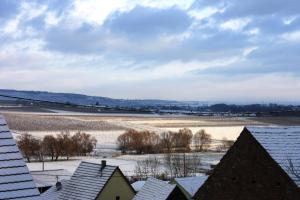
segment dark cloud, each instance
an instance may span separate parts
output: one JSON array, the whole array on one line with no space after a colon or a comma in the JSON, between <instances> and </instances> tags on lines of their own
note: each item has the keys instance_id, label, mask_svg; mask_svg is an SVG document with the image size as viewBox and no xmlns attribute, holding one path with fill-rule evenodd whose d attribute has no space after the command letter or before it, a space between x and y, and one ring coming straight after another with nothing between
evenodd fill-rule
<instances>
[{"instance_id":1,"label":"dark cloud","mask_svg":"<svg viewBox=\"0 0 300 200\"><path fill-rule=\"evenodd\" d=\"M100 53L104 50L105 40L106 37L104 33L101 28L96 28L91 26L87 24L83 24L81 27L75 30L71 30L63 27L57 26L50 29L46 34L45 38L46 44L45 48L49 50L58 51L66 53L91 54L90 53L96 54Z\"/></svg>"},{"instance_id":2,"label":"dark cloud","mask_svg":"<svg viewBox=\"0 0 300 200\"><path fill-rule=\"evenodd\" d=\"M24 22L20 22L20 29L27 27L32 27L39 33L38 37L45 41L45 50L60 52L64 54L83 54L104 55L109 60L117 58L127 59L137 63L142 66L149 62L154 63L164 63L179 60L184 62L195 61L209 61L228 58L241 55L246 47L257 46L258 48L247 57L246 61L226 68L216 66L199 73L222 73L226 74L253 73L266 73L286 71L292 73L298 73L299 54L300 50L297 44L276 42L280 35L287 32L300 30L300 17L296 17L287 25L284 20L298 13L300 6L300 1L290 0L285 1L273 0L246 0L242 1L234 0L202 0L194 3L189 10L197 8L204 8L208 6L226 8L224 12L215 14L208 19L197 20L189 16L186 10L182 10L176 7L171 7L162 9L138 6L126 12L117 11L109 15L102 26L83 24L78 28L69 28L64 20L54 27L45 29L45 14ZM45 1L40 0L35 2L41 5L47 5L47 11L52 11L59 16L72 8L72 1L49 0ZM241 31L226 30L219 27L224 21L245 17L252 19ZM257 28L261 31L258 35L253 35L245 33ZM3 1L5 6L8 7L7 1ZM186 31L188 35L183 36ZM0 37L0 41L5 40ZM210 24L211 20L215 23Z\"/></svg>"},{"instance_id":3,"label":"dark cloud","mask_svg":"<svg viewBox=\"0 0 300 200\"><path fill-rule=\"evenodd\" d=\"M286 15L288 16L293 15L298 15L300 12L300 0L241 0L221 0L223 1L217 0L196 0L190 8L201 8L209 6L217 7L222 8L226 8L226 10L220 15L224 18L237 18L249 16L262 16L275 14Z\"/></svg>"},{"instance_id":4,"label":"dark cloud","mask_svg":"<svg viewBox=\"0 0 300 200\"><path fill-rule=\"evenodd\" d=\"M115 33L119 34L123 34L130 37L134 37L137 39L148 37L146 38L151 38L157 35L166 34L174 34L182 32L186 30L191 24L192 20L186 12L175 7L164 9L160 9L145 7L138 6L133 9L127 12L117 12L112 14L105 23L104 26L108 28Z\"/></svg>"},{"instance_id":5,"label":"dark cloud","mask_svg":"<svg viewBox=\"0 0 300 200\"><path fill-rule=\"evenodd\" d=\"M300 77L300 70L299 65L300 61L300 57L298 56L300 52L300 46L296 44L290 43L283 43L277 44L267 43L269 44L264 44L260 47L252 52L246 59L240 62L226 67L218 66L213 67L208 69L202 70L197 71L196 73L203 74L220 74L228 76L233 75L237 76L243 74L257 74L282 73L286 73L293 74Z\"/></svg>"},{"instance_id":6,"label":"dark cloud","mask_svg":"<svg viewBox=\"0 0 300 200\"><path fill-rule=\"evenodd\" d=\"M300 12L300 1L298 0L262 0L264 1L258 0L242 0L244 1L236 0L225 0L229 6L223 15L227 17L235 17L256 16L261 16L274 14L291 15L299 14Z\"/></svg>"}]
</instances>

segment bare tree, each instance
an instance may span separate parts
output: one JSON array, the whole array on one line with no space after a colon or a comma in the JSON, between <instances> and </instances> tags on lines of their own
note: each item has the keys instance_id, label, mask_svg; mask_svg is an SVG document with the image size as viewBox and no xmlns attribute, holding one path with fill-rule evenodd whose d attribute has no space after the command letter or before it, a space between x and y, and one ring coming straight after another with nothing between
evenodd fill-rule
<instances>
[{"instance_id":1,"label":"bare tree","mask_svg":"<svg viewBox=\"0 0 300 200\"><path fill-rule=\"evenodd\" d=\"M225 137L223 137L221 141L221 145L220 143L217 147L217 151L227 151L234 143L234 141L233 140L229 140Z\"/></svg>"},{"instance_id":2,"label":"bare tree","mask_svg":"<svg viewBox=\"0 0 300 200\"><path fill-rule=\"evenodd\" d=\"M155 157L148 157L147 159L139 161L137 161L137 164L135 168L135 173L138 179L144 179L150 177L158 177L160 174L159 168L161 164L158 158L154 156Z\"/></svg>"},{"instance_id":3,"label":"bare tree","mask_svg":"<svg viewBox=\"0 0 300 200\"><path fill-rule=\"evenodd\" d=\"M291 173L299 182L300 180L300 164L299 166L295 166L294 161L293 163L292 159L287 159L288 163L287 169L289 173Z\"/></svg>"},{"instance_id":4,"label":"bare tree","mask_svg":"<svg viewBox=\"0 0 300 200\"><path fill-rule=\"evenodd\" d=\"M27 133L23 134L22 134L17 137L17 142L18 146L23 153L28 162L30 162L32 157L40 158L41 154L40 155L41 145L41 140L38 139L33 137L33 136Z\"/></svg>"},{"instance_id":5,"label":"bare tree","mask_svg":"<svg viewBox=\"0 0 300 200\"><path fill-rule=\"evenodd\" d=\"M165 160L166 166L169 171L171 178L178 177L183 177L195 175L199 170L200 168L201 160L200 156L194 153L171 153L165 155Z\"/></svg>"},{"instance_id":6,"label":"bare tree","mask_svg":"<svg viewBox=\"0 0 300 200\"><path fill-rule=\"evenodd\" d=\"M118 136L117 140L117 144L122 153L126 153L126 150L127 152L130 144L130 136L129 134L125 132L126 133L119 135L121 136Z\"/></svg>"},{"instance_id":7,"label":"bare tree","mask_svg":"<svg viewBox=\"0 0 300 200\"><path fill-rule=\"evenodd\" d=\"M67 160L69 160L69 158L74 152L73 144L71 135L70 135L69 131L64 131L66 132L61 132L61 133L57 135L57 139L56 140L61 150L62 155L67 157Z\"/></svg>"},{"instance_id":8,"label":"bare tree","mask_svg":"<svg viewBox=\"0 0 300 200\"><path fill-rule=\"evenodd\" d=\"M179 132L173 133L171 139L173 146L177 152L186 152L190 151L190 146L192 139L193 135L191 130L187 128L183 128L185 129L180 129Z\"/></svg>"},{"instance_id":9,"label":"bare tree","mask_svg":"<svg viewBox=\"0 0 300 200\"><path fill-rule=\"evenodd\" d=\"M212 141L211 136L211 135L205 132L206 131L202 129L196 133L193 138L196 151L201 151L199 152L206 151L210 148L210 146Z\"/></svg>"},{"instance_id":10,"label":"bare tree","mask_svg":"<svg viewBox=\"0 0 300 200\"><path fill-rule=\"evenodd\" d=\"M43 150L43 154L47 156L50 156L52 161L54 160L55 153L56 147L55 149L56 142L57 142L55 137L52 135L48 135L44 136L42 143Z\"/></svg>"},{"instance_id":11,"label":"bare tree","mask_svg":"<svg viewBox=\"0 0 300 200\"><path fill-rule=\"evenodd\" d=\"M160 134L160 141L161 145L160 145L163 151L167 153L170 153L171 152L173 147L172 140L172 134L174 134L174 133L170 131L168 132L164 132Z\"/></svg>"}]
</instances>

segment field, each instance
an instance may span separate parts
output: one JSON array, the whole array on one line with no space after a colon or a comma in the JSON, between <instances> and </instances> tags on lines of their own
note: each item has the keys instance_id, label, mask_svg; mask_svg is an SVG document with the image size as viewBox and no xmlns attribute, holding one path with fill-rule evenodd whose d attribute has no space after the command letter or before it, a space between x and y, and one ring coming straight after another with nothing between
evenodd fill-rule
<instances>
[{"instance_id":1,"label":"field","mask_svg":"<svg viewBox=\"0 0 300 200\"><path fill-rule=\"evenodd\" d=\"M47 113L41 112L37 113L29 112L4 112L0 113L4 116L14 136L26 132L41 138L45 135L50 134L56 134L68 130L72 134L78 131L82 131L93 135L97 140L96 153L94 157L80 157L69 161L49 162L46 163L46 169L64 168L72 173L79 164L81 160L100 162L104 157L111 165L118 165L125 173L129 175L133 174L137 160L145 158L150 155L122 155L117 151L116 138L127 129L146 130L153 131L157 133L168 131L176 131L182 128L190 128L194 134L201 129L205 129L207 133L211 134L213 139L219 140L225 137L231 140L235 140L244 127L248 125L266 125L287 123L295 125L300 124L300 120L292 118L250 118L218 117L198 117L177 115L169 115L161 116L157 115L121 114L96 114L65 112L58 112L52 111ZM219 161L223 154L202 153L201 158L206 165L215 164ZM28 165L31 170L35 170L40 169L42 163L29 163ZM155 155L160 157L163 155Z\"/></svg>"}]
</instances>

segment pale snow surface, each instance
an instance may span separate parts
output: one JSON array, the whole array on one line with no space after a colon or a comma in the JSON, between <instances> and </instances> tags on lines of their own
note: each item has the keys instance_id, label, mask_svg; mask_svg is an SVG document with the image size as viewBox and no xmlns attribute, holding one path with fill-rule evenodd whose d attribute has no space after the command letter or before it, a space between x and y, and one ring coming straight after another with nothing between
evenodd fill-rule
<instances>
[{"instance_id":1,"label":"pale snow surface","mask_svg":"<svg viewBox=\"0 0 300 200\"><path fill-rule=\"evenodd\" d=\"M207 180L208 176L197 176L193 177L189 177L175 178L175 181L187 192L193 197L195 194L204 183Z\"/></svg>"},{"instance_id":2,"label":"pale snow surface","mask_svg":"<svg viewBox=\"0 0 300 200\"><path fill-rule=\"evenodd\" d=\"M168 182L163 181L153 178L148 178L143 187L142 188L133 199L134 200L166 200L168 197L172 192L175 188L177 186L173 184L173 185L166 183Z\"/></svg>"}]
</instances>

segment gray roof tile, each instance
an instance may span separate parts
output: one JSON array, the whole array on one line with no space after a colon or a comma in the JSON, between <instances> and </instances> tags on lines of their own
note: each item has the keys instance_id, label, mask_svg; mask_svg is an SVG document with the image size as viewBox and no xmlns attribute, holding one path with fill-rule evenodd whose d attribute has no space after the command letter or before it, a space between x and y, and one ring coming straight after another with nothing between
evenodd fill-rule
<instances>
[{"instance_id":1,"label":"gray roof tile","mask_svg":"<svg viewBox=\"0 0 300 200\"><path fill-rule=\"evenodd\" d=\"M106 165L101 173L101 164L92 163L86 162L81 162L81 163L72 176L68 183L63 190L59 195L58 198L64 200L70 199L83 200L95 199L103 188L106 183L110 178L118 167Z\"/></svg>"},{"instance_id":2,"label":"gray roof tile","mask_svg":"<svg viewBox=\"0 0 300 200\"><path fill-rule=\"evenodd\" d=\"M25 162L18 148L6 123L6 122L2 116L0 116L0 177L1 175L0 182L0 199L16 199L14 198L23 199L39 199L39 191L37 190Z\"/></svg>"},{"instance_id":3,"label":"gray roof tile","mask_svg":"<svg viewBox=\"0 0 300 200\"><path fill-rule=\"evenodd\" d=\"M168 182L163 181L153 178L148 178L143 187L142 188L133 199L134 200L166 200L175 188L176 186L175 184L173 185L166 183Z\"/></svg>"},{"instance_id":4,"label":"gray roof tile","mask_svg":"<svg viewBox=\"0 0 300 200\"><path fill-rule=\"evenodd\" d=\"M260 144L263 146L270 155L281 167L300 188L300 179L295 176L289 169L290 166L289 161L292 161L293 165L300 176L300 126L273 126L271 127L246 127Z\"/></svg>"}]
</instances>

